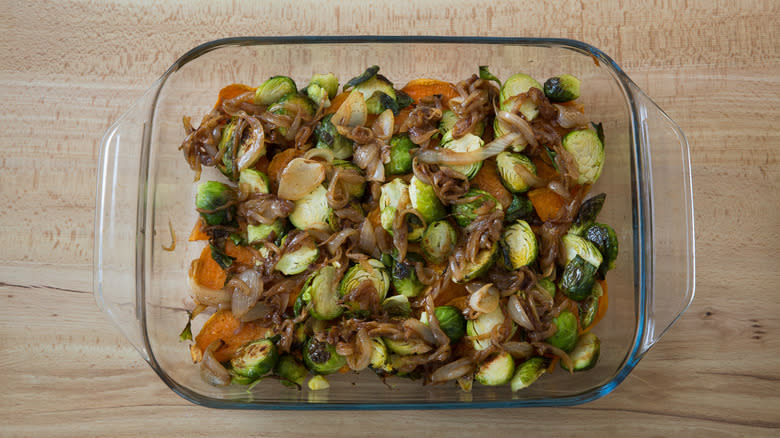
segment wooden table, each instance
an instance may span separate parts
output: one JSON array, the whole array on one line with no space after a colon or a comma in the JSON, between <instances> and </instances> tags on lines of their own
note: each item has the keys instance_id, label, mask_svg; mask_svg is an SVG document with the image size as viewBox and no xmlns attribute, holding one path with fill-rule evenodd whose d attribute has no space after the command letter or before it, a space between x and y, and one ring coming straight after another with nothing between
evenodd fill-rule
<instances>
[{"instance_id":1,"label":"wooden table","mask_svg":"<svg viewBox=\"0 0 780 438\"><path fill-rule=\"evenodd\" d=\"M545 430L559 436L777 435L780 424L780 275L779 202L780 92L780 3L740 0L711 5L712 1L651 1L632 6L628 1L530 3L521 7L510 1L471 2L419 1L417 6L344 0L327 7L320 1L240 4L213 0L176 5L171 2L54 2L32 1L17 5L5 0L0 18L0 76L2 151L0 158L0 226L6 242L0 249L0 436L50 436L89 435L123 436L204 435L213 430L232 435L295 436L420 436L448 430L471 437L488 431L495 436ZM697 248L697 285L695 301L686 314L613 393L592 403L572 408L480 411L328 412L253 412L212 410L192 405L170 391L97 309L91 291L97 146L104 131L177 57L196 44L227 35L413 34L564 37L587 41L608 53L686 131L692 150Z\"/></svg>"}]
</instances>

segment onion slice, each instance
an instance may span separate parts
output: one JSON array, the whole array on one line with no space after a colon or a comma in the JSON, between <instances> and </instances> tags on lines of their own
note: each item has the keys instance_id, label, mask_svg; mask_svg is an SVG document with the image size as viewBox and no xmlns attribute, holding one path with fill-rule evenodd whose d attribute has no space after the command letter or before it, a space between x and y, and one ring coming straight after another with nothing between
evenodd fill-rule
<instances>
[{"instance_id":1,"label":"onion slice","mask_svg":"<svg viewBox=\"0 0 780 438\"><path fill-rule=\"evenodd\" d=\"M507 310L510 317L513 321L522 327L528 330L534 330L534 326L532 322L522 306L516 294L509 297L507 304Z\"/></svg>"},{"instance_id":2,"label":"onion slice","mask_svg":"<svg viewBox=\"0 0 780 438\"><path fill-rule=\"evenodd\" d=\"M311 193L316 187L324 181L326 174L326 170L322 163L316 161L303 158L296 158L291 160L282 172L280 178L278 192L278 197L287 200L296 201Z\"/></svg>"},{"instance_id":3,"label":"onion slice","mask_svg":"<svg viewBox=\"0 0 780 438\"><path fill-rule=\"evenodd\" d=\"M465 165L481 161L494 156L502 152L509 146L515 143L522 138L522 134L512 132L498 138L479 149L468 152L457 152L446 149L435 150L431 149L423 150L417 153L416 157L420 162L432 164Z\"/></svg>"},{"instance_id":4,"label":"onion slice","mask_svg":"<svg viewBox=\"0 0 780 438\"><path fill-rule=\"evenodd\" d=\"M222 344L222 340L214 340L206 349L200 364L200 373L203 379L210 384L216 386L223 386L228 385L231 381L231 377L228 371L216 359L213 354L213 351L217 349Z\"/></svg>"},{"instance_id":5,"label":"onion slice","mask_svg":"<svg viewBox=\"0 0 780 438\"><path fill-rule=\"evenodd\" d=\"M336 125L347 126L352 127L365 125L367 118L367 109L363 94L359 91L355 90L354 89L334 114L331 121Z\"/></svg>"},{"instance_id":6,"label":"onion slice","mask_svg":"<svg viewBox=\"0 0 780 438\"><path fill-rule=\"evenodd\" d=\"M439 383L454 380L464 376L468 374L474 370L474 366L470 359L465 357L449 363L440 367L431 374L431 381L435 383Z\"/></svg>"}]
</instances>

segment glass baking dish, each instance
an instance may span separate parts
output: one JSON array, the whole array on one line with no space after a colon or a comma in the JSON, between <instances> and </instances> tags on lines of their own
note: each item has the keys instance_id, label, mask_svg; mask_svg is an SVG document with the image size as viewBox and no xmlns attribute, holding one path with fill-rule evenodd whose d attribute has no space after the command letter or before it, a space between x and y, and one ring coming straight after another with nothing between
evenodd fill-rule
<instances>
[{"instance_id":1,"label":"glass baking dish","mask_svg":"<svg viewBox=\"0 0 780 438\"><path fill-rule=\"evenodd\" d=\"M101 308L170 388L190 401L210 407L252 409L324 409L449 408L554 406L580 404L603 396L613 390L688 306L694 295L694 231L689 149L683 132L606 54L585 43L562 39L425 37L247 37L217 40L196 47L177 60L133 107L109 128L102 141L99 162L95 240L94 294ZM178 148L183 138L182 115L190 115L195 123L213 106L218 90L229 83L259 84L271 75L284 74L303 84L315 73L332 72L341 79L354 76L375 63L399 87L415 77L430 77L458 81L476 72L477 66L486 65L501 79L521 71L541 79L567 72L582 79L582 97L590 118L603 123L606 136L606 165L591 193L607 192L608 198L599 220L615 227L621 250L616 268L609 273L609 312L594 330L602 342L601 358L594 369L574 375L561 371L549 374L527 389L513 393L509 387L486 387L475 384L472 393L463 392L454 384L433 386L398 378L388 380L388 387L370 371L332 376L330 390L311 392L264 381L250 391L237 385L221 388L205 384L191 360L187 344L177 338L186 320L185 309L192 309L186 278L190 261L197 257L203 243L185 240L195 220L193 175ZM178 236L174 252L161 249L171 243L169 221ZM193 329L196 334L205 317L198 318Z\"/></svg>"}]
</instances>

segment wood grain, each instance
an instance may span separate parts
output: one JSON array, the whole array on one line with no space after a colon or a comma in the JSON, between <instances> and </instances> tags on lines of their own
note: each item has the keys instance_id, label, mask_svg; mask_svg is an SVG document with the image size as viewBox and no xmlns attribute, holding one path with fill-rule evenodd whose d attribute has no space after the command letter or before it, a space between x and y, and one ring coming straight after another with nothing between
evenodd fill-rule
<instances>
[{"instance_id":1,"label":"wood grain","mask_svg":"<svg viewBox=\"0 0 780 438\"><path fill-rule=\"evenodd\" d=\"M382 5L358 1L234 2L221 1L163 2L30 1L20 5L1 0L0 78L2 150L0 157L0 225L6 242L0 251L0 436L202 436L214 431L263 436L422 436L448 430L464 435L537 431L562 436L777 436L780 425L780 303L777 299L780 217L778 156L780 105L780 2L739 0L726 2L653 0L639 4L616 0L597 2L451 2L440 0ZM589 42L607 52L686 131L692 151L697 249L697 295L689 311L612 394L589 404L571 408L520 410L361 412L265 412L217 411L191 405L169 390L100 313L91 294L95 169L101 133L182 53L200 43L225 35L406 34L568 37Z\"/></svg>"}]
</instances>

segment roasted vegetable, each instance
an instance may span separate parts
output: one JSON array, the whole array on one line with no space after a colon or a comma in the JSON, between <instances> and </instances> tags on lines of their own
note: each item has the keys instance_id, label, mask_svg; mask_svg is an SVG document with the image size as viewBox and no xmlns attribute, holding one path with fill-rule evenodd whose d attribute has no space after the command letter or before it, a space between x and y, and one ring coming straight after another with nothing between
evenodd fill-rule
<instances>
[{"instance_id":1,"label":"roasted vegetable","mask_svg":"<svg viewBox=\"0 0 780 438\"><path fill-rule=\"evenodd\" d=\"M505 315L499 306L494 311L487 313L480 314L476 319L467 321L466 331L468 336L477 337L486 335L492 332L495 327L504 323ZM475 350L483 350L492 344L491 343L490 339L474 339L472 342Z\"/></svg>"},{"instance_id":2,"label":"roasted vegetable","mask_svg":"<svg viewBox=\"0 0 780 438\"><path fill-rule=\"evenodd\" d=\"M579 303L578 307L580 319L580 327L583 329L587 329L593 322L598 312L601 297L603 294L603 290L599 282L594 282L590 295Z\"/></svg>"},{"instance_id":3,"label":"roasted vegetable","mask_svg":"<svg viewBox=\"0 0 780 438\"><path fill-rule=\"evenodd\" d=\"M393 317L403 317L405 318L410 316L412 312L411 306L408 299L405 295L395 295L385 299L382 303L382 308L384 312Z\"/></svg>"},{"instance_id":4,"label":"roasted vegetable","mask_svg":"<svg viewBox=\"0 0 780 438\"><path fill-rule=\"evenodd\" d=\"M412 207L420 213L427 224L441 219L446 216L446 209L436 195L433 188L429 185L421 181L415 177L412 177L409 186L409 195Z\"/></svg>"},{"instance_id":5,"label":"roasted vegetable","mask_svg":"<svg viewBox=\"0 0 780 438\"><path fill-rule=\"evenodd\" d=\"M619 245L616 233L613 228L605 224L596 223L587 228L584 233L584 237L595 245L599 252L603 256L603 260L598 270L603 278L607 271L613 269L618 255Z\"/></svg>"},{"instance_id":6,"label":"roasted vegetable","mask_svg":"<svg viewBox=\"0 0 780 438\"><path fill-rule=\"evenodd\" d=\"M311 229L325 231L330 231L331 227L330 223L333 210L328 204L327 195L327 190L324 186L319 185L309 194L299 200L295 201L295 207L288 217L293 226L302 230Z\"/></svg>"},{"instance_id":7,"label":"roasted vegetable","mask_svg":"<svg viewBox=\"0 0 780 438\"><path fill-rule=\"evenodd\" d=\"M307 368L299 362L294 356L288 354L280 357L274 369L274 374L275 374L282 378L282 383L289 386L298 386L302 385L308 373Z\"/></svg>"},{"instance_id":8,"label":"roasted vegetable","mask_svg":"<svg viewBox=\"0 0 780 438\"><path fill-rule=\"evenodd\" d=\"M397 175L409 173L412 169L412 159L411 150L418 147L409 138L407 134L399 134L392 137L390 141L390 162L385 164L385 172L389 175Z\"/></svg>"},{"instance_id":9,"label":"roasted vegetable","mask_svg":"<svg viewBox=\"0 0 780 438\"><path fill-rule=\"evenodd\" d=\"M567 234L560 239L564 250L565 259L567 263L574 259L577 255L597 268L601 265L603 258L597 247L593 243L586 239L575 235Z\"/></svg>"},{"instance_id":10,"label":"roasted vegetable","mask_svg":"<svg viewBox=\"0 0 780 438\"><path fill-rule=\"evenodd\" d=\"M421 283L417 277L415 267L414 265L405 261L396 261L393 266L392 273L392 285L397 293L406 297L411 298L416 297L425 289L425 285Z\"/></svg>"},{"instance_id":11,"label":"roasted vegetable","mask_svg":"<svg viewBox=\"0 0 780 438\"><path fill-rule=\"evenodd\" d=\"M427 259L434 263L442 263L446 261L457 243L457 233L454 227L450 223L445 220L441 220L429 224L424 233L420 244Z\"/></svg>"},{"instance_id":12,"label":"roasted vegetable","mask_svg":"<svg viewBox=\"0 0 780 438\"><path fill-rule=\"evenodd\" d=\"M587 332L580 336L573 349L569 355L573 364L573 371L583 371L593 368L596 364L600 354L600 340L596 335L590 332ZM561 367L569 371L569 368L561 361Z\"/></svg>"},{"instance_id":13,"label":"roasted vegetable","mask_svg":"<svg viewBox=\"0 0 780 438\"><path fill-rule=\"evenodd\" d=\"M507 269L516 270L529 265L536 260L538 253L538 245L534 234L529 224L523 220L518 220L504 229L501 241L500 241L504 265Z\"/></svg>"},{"instance_id":14,"label":"roasted vegetable","mask_svg":"<svg viewBox=\"0 0 780 438\"><path fill-rule=\"evenodd\" d=\"M480 250L477 254L474 261L466 262L466 266L462 269L453 273L452 276L453 281L460 283L468 282L484 274L494 263L499 252L498 249L499 245L496 241L489 249Z\"/></svg>"},{"instance_id":15,"label":"roasted vegetable","mask_svg":"<svg viewBox=\"0 0 780 438\"><path fill-rule=\"evenodd\" d=\"M544 92L551 102L564 102L576 99L580 96L580 80L573 76L568 74L564 74L562 75L549 78L544 84Z\"/></svg>"},{"instance_id":16,"label":"roasted vegetable","mask_svg":"<svg viewBox=\"0 0 780 438\"><path fill-rule=\"evenodd\" d=\"M530 159L524 155L515 153L506 152L502 152L497 155L496 160L499 174L502 182L507 189L515 193L520 193L528 191L531 187L528 175L532 177L536 177L536 167Z\"/></svg>"},{"instance_id":17,"label":"roasted vegetable","mask_svg":"<svg viewBox=\"0 0 780 438\"><path fill-rule=\"evenodd\" d=\"M322 320L330 320L336 318L343 312L343 308L339 303L339 298L337 288L338 280L335 267L331 265L326 265L311 274L304 285L299 296L303 304L307 304L312 316L317 319Z\"/></svg>"},{"instance_id":18,"label":"roasted vegetable","mask_svg":"<svg viewBox=\"0 0 780 438\"><path fill-rule=\"evenodd\" d=\"M255 103L268 106L278 101L283 97L289 94L298 92L294 81L290 78L285 76L273 76L257 88L254 100Z\"/></svg>"},{"instance_id":19,"label":"roasted vegetable","mask_svg":"<svg viewBox=\"0 0 780 438\"><path fill-rule=\"evenodd\" d=\"M311 239L306 239L300 246L293 251L285 251L274 268L286 275L294 275L304 272L311 264L315 262L319 255L319 250L315 242ZM282 241L283 245L287 236Z\"/></svg>"},{"instance_id":20,"label":"roasted vegetable","mask_svg":"<svg viewBox=\"0 0 780 438\"><path fill-rule=\"evenodd\" d=\"M461 153L476 151L484 146L484 142L479 136L469 133L457 139L453 139L449 131L442 139L441 146L446 149ZM473 163L465 165L451 165L450 167L466 176L468 179L472 179L482 167L482 161L477 161Z\"/></svg>"},{"instance_id":21,"label":"roasted vegetable","mask_svg":"<svg viewBox=\"0 0 780 438\"><path fill-rule=\"evenodd\" d=\"M243 346L236 352L236 356L230 361L232 371L239 375L253 379L261 377L271 371L276 364L278 357L276 346L270 339L260 339L251 342Z\"/></svg>"},{"instance_id":22,"label":"roasted vegetable","mask_svg":"<svg viewBox=\"0 0 780 438\"><path fill-rule=\"evenodd\" d=\"M235 213L235 207L231 204L236 200L236 195L232 187L216 181L210 181L199 184L197 191L195 204L201 216L205 221L207 225L223 225L228 223L232 220Z\"/></svg>"},{"instance_id":23,"label":"roasted vegetable","mask_svg":"<svg viewBox=\"0 0 780 438\"><path fill-rule=\"evenodd\" d=\"M398 340L394 340L390 338L383 338L384 342L388 349L394 353L402 356L426 353L432 349L430 346L421 341L414 339L408 341Z\"/></svg>"},{"instance_id":24,"label":"roasted vegetable","mask_svg":"<svg viewBox=\"0 0 780 438\"><path fill-rule=\"evenodd\" d=\"M597 268L577 255L572 260L567 263L561 276L559 286L564 294L570 298L579 301L583 300L589 296L592 291L595 275Z\"/></svg>"},{"instance_id":25,"label":"roasted vegetable","mask_svg":"<svg viewBox=\"0 0 780 438\"><path fill-rule=\"evenodd\" d=\"M356 264L349 268L340 282L338 290L339 296L343 298L348 297L359 288L367 286L363 283L368 281L376 294L376 302L381 303L385 298L390 285L390 281L389 276L384 266L380 261L373 259L368 259L367 261ZM347 300L343 303L347 308L353 311L362 310L367 310L361 308L359 303Z\"/></svg>"},{"instance_id":26,"label":"roasted vegetable","mask_svg":"<svg viewBox=\"0 0 780 438\"><path fill-rule=\"evenodd\" d=\"M540 376L546 372L547 364L544 358L540 357L534 357L522 363L516 367L515 373L511 380L511 388L513 392L528 387L537 380Z\"/></svg>"},{"instance_id":27,"label":"roasted vegetable","mask_svg":"<svg viewBox=\"0 0 780 438\"><path fill-rule=\"evenodd\" d=\"M314 134L317 140L315 147L330 150L333 152L335 158L343 160L350 158L353 152L353 141L342 135L340 135L332 121L333 114L329 114L322 119L315 129Z\"/></svg>"},{"instance_id":28,"label":"roasted vegetable","mask_svg":"<svg viewBox=\"0 0 780 438\"><path fill-rule=\"evenodd\" d=\"M513 195L511 203L506 210L505 217L505 222L510 223L519 220L530 221L534 215L534 211L532 203L524 195Z\"/></svg>"},{"instance_id":29,"label":"roasted vegetable","mask_svg":"<svg viewBox=\"0 0 780 438\"><path fill-rule=\"evenodd\" d=\"M487 386L499 386L510 382L513 376L515 369L515 365L514 360L510 354L506 352L500 352L491 356L479 366L474 378L480 383Z\"/></svg>"},{"instance_id":30,"label":"roasted vegetable","mask_svg":"<svg viewBox=\"0 0 780 438\"><path fill-rule=\"evenodd\" d=\"M400 201L409 198L409 187L401 178L397 178L382 186L379 203L380 213L380 221L383 227L393 236L393 224ZM421 239L425 229L423 225L417 217L413 215L407 215L406 220L408 229L407 240L412 241L417 241Z\"/></svg>"},{"instance_id":31,"label":"roasted vegetable","mask_svg":"<svg viewBox=\"0 0 780 438\"><path fill-rule=\"evenodd\" d=\"M557 332L545 341L566 352L572 351L577 341L578 326L577 319L574 314L566 310L560 313L557 317L553 319L553 323L557 328Z\"/></svg>"},{"instance_id":32,"label":"roasted vegetable","mask_svg":"<svg viewBox=\"0 0 780 438\"><path fill-rule=\"evenodd\" d=\"M303 359L306 366L313 374L325 375L335 373L346 364L346 358L338 354L334 346L325 342L321 342L311 336L304 346L303 353Z\"/></svg>"},{"instance_id":33,"label":"roasted vegetable","mask_svg":"<svg viewBox=\"0 0 780 438\"><path fill-rule=\"evenodd\" d=\"M463 200L470 200L467 202L460 202L453 205L452 210L452 215L459 226L466 227L474 220L478 217L477 211L483 208L483 204L488 204L491 206L488 211L481 213L484 214L497 210L502 210L502 206L494 197L484 190L476 189L471 189L463 196Z\"/></svg>"},{"instance_id":34,"label":"roasted vegetable","mask_svg":"<svg viewBox=\"0 0 780 438\"><path fill-rule=\"evenodd\" d=\"M569 152L574 159L577 165L579 173L578 184L592 184L596 182L602 173L604 161L604 144L595 131L584 129L570 132L563 137L562 142L563 147Z\"/></svg>"},{"instance_id":35,"label":"roasted vegetable","mask_svg":"<svg viewBox=\"0 0 780 438\"><path fill-rule=\"evenodd\" d=\"M573 223L568 233L581 236L588 227L595 223L595 221L605 202L606 194L602 193L589 198L583 202Z\"/></svg>"}]
</instances>

